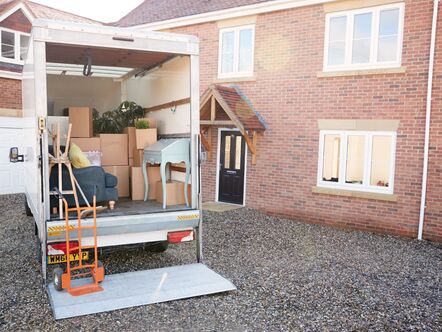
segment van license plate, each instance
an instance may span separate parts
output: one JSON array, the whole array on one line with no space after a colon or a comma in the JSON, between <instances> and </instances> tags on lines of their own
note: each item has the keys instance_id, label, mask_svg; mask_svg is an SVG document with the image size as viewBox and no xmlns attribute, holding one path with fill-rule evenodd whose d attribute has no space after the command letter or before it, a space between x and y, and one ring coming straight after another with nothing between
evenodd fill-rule
<instances>
[{"instance_id":1,"label":"van license plate","mask_svg":"<svg viewBox=\"0 0 442 332\"><path fill-rule=\"evenodd\" d=\"M66 263L67 261L67 256L65 255L49 255L48 258L48 264L53 264ZM79 261L79 254L77 253L71 253L70 256L71 261ZM88 260L89 258L89 252L85 251L83 252L82 253L82 260Z\"/></svg>"}]
</instances>

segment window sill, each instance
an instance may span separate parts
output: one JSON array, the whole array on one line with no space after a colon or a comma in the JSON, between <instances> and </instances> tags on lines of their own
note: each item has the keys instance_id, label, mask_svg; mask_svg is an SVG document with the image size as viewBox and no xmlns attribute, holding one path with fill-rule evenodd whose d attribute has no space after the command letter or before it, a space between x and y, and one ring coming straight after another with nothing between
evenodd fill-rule
<instances>
[{"instance_id":1,"label":"window sill","mask_svg":"<svg viewBox=\"0 0 442 332\"><path fill-rule=\"evenodd\" d=\"M398 67L396 68L387 68L371 69L353 70L331 71L322 71L317 73L317 78L336 77L354 76L371 75L394 74L402 74L406 72L406 67Z\"/></svg>"},{"instance_id":2,"label":"window sill","mask_svg":"<svg viewBox=\"0 0 442 332\"><path fill-rule=\"evenodd\" d=\"M394 194L388 194L368 192L357 191L341 189L333 188L328 188L324 187L314 186L312 188L312 192L318 194L324 194L342 196L347 197L351 197L367 199L376 200L395 202L398 200L398 196Z\"/></svg>"},{"instance_id":3,"label":"window sill","mask_svg":"<svg viewBox=\"0 0 442 332\"><path fill-rule=\"evenodd\" d=\"M256 81L256 76L254 75L252 76L248 76L228 77L216 78L213 83L226 83L245 82Z\"/></svg>"}]
</instances>

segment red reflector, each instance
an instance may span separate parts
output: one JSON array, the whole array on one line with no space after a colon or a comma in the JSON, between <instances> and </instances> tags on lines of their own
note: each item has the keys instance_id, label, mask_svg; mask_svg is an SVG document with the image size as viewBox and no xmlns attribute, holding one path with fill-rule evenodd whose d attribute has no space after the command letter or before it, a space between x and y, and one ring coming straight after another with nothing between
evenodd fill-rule
<instances>
[{"instance_id":1,"label":"red reflector","mask_svg":"<svg viewBox=\"0 0 442 332\"><path fill-rule=\"evenodd\" d=\"M168 242L172 244L173 243L179 243L183 242L190 241L194 240L194 232L191 230L187 231L168 232Z\"/></svg>"}]
</instances>

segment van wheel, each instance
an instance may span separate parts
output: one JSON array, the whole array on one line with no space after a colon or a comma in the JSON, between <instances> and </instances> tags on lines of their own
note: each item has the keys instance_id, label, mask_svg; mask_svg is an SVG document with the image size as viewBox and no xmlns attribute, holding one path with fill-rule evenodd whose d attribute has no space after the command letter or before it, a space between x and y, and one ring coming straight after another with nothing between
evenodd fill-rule
<instances>
[{"instance_id":1,"label":"van wheel","mask_svg":"<svg viewBox=\"0 0 442 332\"><path fill-rule=\"evenodd\" d=\"M36 244L36 258L37 262L41 263L42 259L41 244L41 242L37 234L35 242Z\"/></svg>"},{"instance_id":2,"label":"van wheel","mask_svg":"<svg viewBox=\"0 0 442 332\"><path fill-rule=\"evenodd\" d=\"M53 272L54 286L57 291L61 291L63 290L62 285L62 281L63 269L59 267L56 267Z\"/></svg>"},{"instance_id":3,"label":"van wheel","mask_svg":"<svg viewBox=\"0 0 442 332\"><path fill-rule=\"evenodd\" d=\"M160 242L152 243L146 247L149 251L157 253L165 252L168 248L169 244L167 241L162 241Z\"/></svg>"},{"instance_id":4,"label":"van wheel","mask_svg":"<svg viewBox=\"0 0 442 332\"><path fill-rule=\"evenodd\" d=\"M26 199L25 198L25 203L24 201L25 206L25 210L26 216L32 217L33 215L31 209L30 209Z\"/></svg>"}]
</instances>

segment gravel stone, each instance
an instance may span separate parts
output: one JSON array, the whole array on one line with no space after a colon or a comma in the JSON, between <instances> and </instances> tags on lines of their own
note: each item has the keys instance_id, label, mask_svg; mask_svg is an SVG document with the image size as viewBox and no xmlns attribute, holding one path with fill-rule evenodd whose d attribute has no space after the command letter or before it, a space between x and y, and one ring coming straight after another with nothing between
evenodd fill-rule
<instances>
[{"instance_id":1,"label":"gravel stone","mask_svg":"<svg viewBox=\"0 0 442 332\"><path fill-rule=\"evenodd\" d=\"M36 246L33 219L24 215L24 195L0 195L0 330L11 331L26 330L59 331L77 330L84 331L109 331L113 329L132 331L146 330L155 331L393 331L401 330L418 331L442 331L442 244L353 231L347 231L268 216L246 208L222 213L208 212L204 214L204 257L207 265L233 282L238 291L127 309L58 321L54 321L46 292L42 284L40 265L36 260ZM178 245L171 245L165 253L151 253L142 248L105 252L100 255L108 274L195 262L195 243Z\"/></svg>"}]
</instances>

